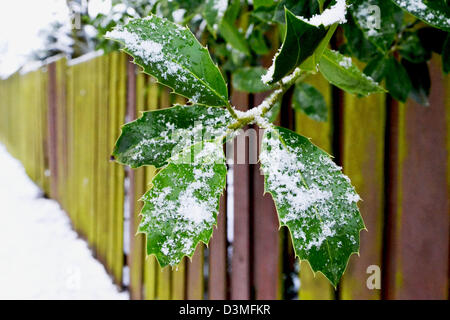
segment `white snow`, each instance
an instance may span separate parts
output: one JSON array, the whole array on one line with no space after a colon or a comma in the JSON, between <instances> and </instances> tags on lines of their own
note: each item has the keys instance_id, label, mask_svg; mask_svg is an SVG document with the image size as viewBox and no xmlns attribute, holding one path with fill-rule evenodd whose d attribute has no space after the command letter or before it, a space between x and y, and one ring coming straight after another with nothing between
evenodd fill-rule
<instances>
[{"instance_id":1,"label":"white snow","mask_svg":"<svg viewBox=\"0 0 450 320\"><path fill-rule=\"evenodd\" d=\"M129 295L125 292L118 292L101 263L94 259L86 243L77 236L76 232L71 229L69 218L55 201L43 198L41 190L29 179L20 163L9 154L1 143L0 145L0 299L127 299Z\"/></svg>"},{"instance_id":2,"label":"white snow","mask_svg":"<svg viewBox=\"0 0 450 320\"><path fill-rule=\"evenodd\" d=\"M216 21L221 21L223 17L228 6L228 0L216 0L214 4L213 9L217 11L217 16ZM218 28L218 25L214 23L213 28L216 32Z\"/></svg>"},{"instance_id":3,"label":"white snow","mask_svg":"<svg viewBox=\"0 0 450 320\"><path fill-rule=\"evenodd\" d=\"M351 67L352 65L352 59L349 57L343 57L343 58L340 62L339 60L339 65L347 69Z\"/></svg>"},{"instance_id":4,"label":"white snow","mask_svg":"<svg viewBox=\"0 0 450 320\"><path fill-rule=\"evenodd\" d=\"M301 17L298 17L304 20L310 24L317 26L323 25L324 26L329 26L336 23L343 24L341 23L346 23L346 15L347 9L346 0L337 0L335 5L331 7L324 10L322 14L313 16L311 19L307 20Z\"/></svg>"}]
</instances>

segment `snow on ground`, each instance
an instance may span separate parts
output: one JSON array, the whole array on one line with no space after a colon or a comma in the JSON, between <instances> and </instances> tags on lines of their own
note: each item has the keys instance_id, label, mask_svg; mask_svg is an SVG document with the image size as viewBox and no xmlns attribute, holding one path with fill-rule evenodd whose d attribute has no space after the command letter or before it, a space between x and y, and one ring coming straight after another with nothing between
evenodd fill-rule
<instances>
[{"instance_id":1,"label":"snow on ground","mask_svg":"<svg viewBox=\"0 0 450 320\"><path fill-rule=\"evenodd\" d=\"M65 213L55 201L43 198L41 190L28 178L20 162L13 158L0 143L0 299L127 299L129 295L125 292L118 292L102 265L94 259L85 242L79 238L71 228L69 220Z\"/></svg>"}]
</instances>

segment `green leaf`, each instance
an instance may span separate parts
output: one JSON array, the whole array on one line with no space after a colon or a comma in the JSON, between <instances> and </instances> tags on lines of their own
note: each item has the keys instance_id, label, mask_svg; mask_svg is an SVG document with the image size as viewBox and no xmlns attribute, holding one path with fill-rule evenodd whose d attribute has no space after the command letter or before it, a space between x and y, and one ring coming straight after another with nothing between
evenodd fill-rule
<instances>
[{"instance_id":1,"label":"green leaf","mask_svg":"<svg viewBox=\"0 0 450 320\"><path fill-rule=\"evenodd\" d=\"M253 3L254 9L258 9L260 7L268 7L273 5L274 4L274 0L254 0Z\"/></svg>"},{"instance_id":2,"label":"green leaf","mask_svg":"<svg viewBox=\"0 0 450 320\"><path fill-rule=\"evenodd\" d=\"M206 48L202 47L193 34L187 29L162 18L153 15L146 18L131 20L127 25L117 27L107 34L108 38L121 42L125 45L125 51L134 57L136 63L144 68L144 72L154 76L161 83L172 88L174 92L189 98L192 102L212 106L223 106L228 104L228 94L226 84L218 68L213 62Z\"/></svg>"},{"instance_id":3,"label":"green leaf","mask_svg":"<svg viewBox=\"0 0 450 320\"><path fill-rule=\"evenodd\" d=\"M228 19L224 18L219 26L220 33L229 45L235 49L249 56L250 54L247 42L244 35L240 32L233 22Z\"/></svg>"},{"instance_id":4,"label":"green leaf","mask_svg":"<svg viewBox=\"0 0 450 320\"><path fill-rule=\"evenodd\" d=\"M425 22L433 26L444 30L448 32L450 31L450 8L444 1L440 0L392 0L395 4L412 15Z\"/></svg>"},{"instance_id":5,"label":"green leaf","mask_svg":"<svg viewBox=\"0 0 450 320\"><path fill-rule=\"evenodd\" d=\"M298 111L302 111L311 118L317 121L327 121L328 115L328 110L325 99L319 91L314 87L306 83L301 82L296 84L295 89L293 95L293 108Z\"/></svg>"},{"instance_id":6,"label":"green leaf","mask_svg":"<svg viewBox=\"0 0 450 320\"><path fill-rule=\"evenodd\" d=\"M278 117L281 110L281 107L282 105L280 100L277 100L267 113L266 112L265 118L271 123L273 123Z\"/></svg>"},{"instance_id":7,"label":"green leaf","mask_svg":"<svg viewBox=\"0 0 450 320\"><path fill-rule=\"evenodd\" d=\"M314 145L306 138L284 128L272 127L266 130L263 138L260 159L262 170L265 176L265 191L271 194L275 202L281 226L288 226L296 255L302 260L308 260L312 268L316 272L320 271L336 286L346 267L350 255L359 251L359 233L365 227L358 209L357 203L360 199L346 176L341 173L340 168L331 160L329 155Z\"/></svg>"},{"instance_id":8,"label":"green leaf","mask_svg":"<svg viewBox=\"0 0 450 320\"><path fill-rule=\"evenodd\" d=\"M312 55L328 32L323 26L317 27L307 23L297 17L287 9L285 9L285 16L287 28L282 46L280 50L275 56L273 65L269 69L268 73L264 76L263 81L270 84L276 83L285 76L291 73L294 69L305 61L308 57Z\"/></svg>"},{"instance_id":9,"label":"green leaf","mask_svg":"<svg viewBox=\"0 0 450 320\"><path fill-rule=\"evenodd\" d=\"M222 140L208 142L203 142L186 149L179 156L170 160L168 165L161 170L153 179L151 188L143 197L144 205L141 213L142 217L138 232L146 234L147 240L147 255L155 255L161 267L178 265L184 256L192 257L199 242L208 243L213 231L213 227L216 223L219 206L219 200L226 183L226 167L222 144Z\"/></svg>"},{"instance_id":10,"label":"green leaf","mask_svg":"<svg viewBox=\"0 0 450 320\"><path fill-rule=\"evenodd\" d=\"M178 105L174 107L154 111L144 112L142 117L123 126L121 135L116 144L113 154L118 162L129 166L135 168L145 165L153 165L158 168L164 166L172 155L178 153L180 149L190 146L204 138L210 139L223 136L227 130L227 126L232 119L227 110L219 108L209 108L199 105L194 105L184 106Z\"/></svg>"},{"instance_id":11,"label":"green leaf","mask_svg":"<svg viewBox=\"0 0 450 320\"><path fill-rule=\"evenodd\" d=\"M273 21L280 23L285 23L285 8L294 14L294 15L309 18L314 15L320 14L319 3L314 0L282 0L277 2L277 5L274 12Z\"/></svg>"},{"instance_id":12,"label":"green leaf","mask_svg":"<svg viewBox=\"0 0 450 320\"><path fill-rule=\"evenodd\" d=\"M213 35L216 36L216 33L228 6L228 0L207 0L205 6L203 14L207 23L208 28Z\"/></svg>"},{"instance_id":13,"label":"green leaf","mask_svg":"<svg viewBox=\"0 0 450 320\"><path fill-rule=\"evenodd\" d=\"M387 61L386 74L386 88L392 96L397 100L405 103L412 88L412 85L408 74L404 67L394 58L392 57Z\"/></svg>"},{"instance_id":14,"label":"green leaf","mask_svg":"<svg viewBox=\"0 0 450 320\"><path fill-rule=\"evenodd\" d=\"M373 79L377 82L381 82L384 78L386 74L387 64L387 59L383 56L379 56L369 62L364 69L364 74L365 74Z\"/></svg>"},{"instance_id":15,"label":"green leaf","mask_svg":"<svg viewBox=\"0 0 450 320\"><path fill-rule=\"evenodd\" d=\"M357 24L364 34L366 39L367 39L384 52L386 52L391 46L402 24L403 13L402 10L389 1L383 0L357 0L352 2L351 10Z\"/></svg>"},{"instance_id":16,"label":"green leaf","mask_svg":"<svg viewBox=\"0 0 450 320\"><path fill-rule=\"evenodd\" d=\"M375 93L384 92L384 89L377 84L374 80L370 78L353 65L351 58L344 56L338 52L332 50L326 49L319 64L319 70L326 79L334 85L350 93L366 96Z\"/></svg>"},{"instance_id":17,"label":"green leaf","mask_svg":"<svg viewBox=\"0 0 450 320\"><path fill-rule=\"evenodd\" d=\"M251 50L257 54L261 55L265 55L266 54L270 51L270 47L268 46L263 33L262 31L258 29L254 29L250 34L248 38L248 40Z\"/></svg>"},{"instance_id":18,"label":"green leaf","mask_svg":"<svg viewBox=\"0 0 450 320\"><path fill-rule=\"evenodd\" d=\"M261 67L245 67L237 70L233 75L232 80L233 88L244 92L255 93L262 92L270 90L273 87L262 82L261 77L267 71Z\"/></svg>"},{"instance_id":19,"label":"green leaf","mask_svg":"<svg viewBox=\"0 0 450 320\"><path fill-rule=\"evenodd\" d=\"M419 36L421 43L426 50L434 52L441 54L442 52L445 41L449 33L432 27L424 27L417 30L417 35Z\"/></svg>"},{"instance_id":20,"label":"green leaf","mask_svg":"<svg viewBox=\"0 0 450 320\"><path fill-rule=\"evenodd\" d=\"M359 60L364 62L368 62L370 61L381 53L379 48L378 48L371 42L366 39L362 31L356 24L352 16L348 14L347 23L343 25L344 33L347 43L346 43L348 48L352 54L351 55L355 57Z\"/></svg>"},{"instance_id":21,"label":"green leaf","mask_svg":"<svg viewBox=\"0 0 450 320\"><path fill-rule=\"evenodd\" d=\"M402 60L402 64L407 72L411 82L412 87L409 96L418 103L423 106L429 106L428 96L429 96L431 85L431 81L427 62L413 63L407 60Z\"/></svg>"},{"instance_id":22,"label":"green leaf","mask_svg":"<svg viewBox=\"0 0 450 320\"><path fill-rule=\"evenodd\" d=\"M338 24L334 24L329 28L325 37L321 42L312 55L303 62L300 66L301 69L305 71L309 71L314 73L317 72L317 68L318 64L319 63L324 51L327 47L329 43L331 38L335 32L337 28Z\"/></svg>"},{"instance_id":23,"label":"green leaf","mask_svg":"<svg viewBox=\"0 0 450 320\"><path fill-rule=\"evenodd\" d=\"M427 61L431 59L431 51L426 49L423 45L417 33L404 33L403 40L398 47L398 50L402 57L414 63L418 63Z\"/></svg>"},{"instance_id":24,"label":"green leaf","mask_svg":"<svg viewBox=\"0 0 450 320\"><path fill-rule=\"evenodd\" d=\"M449 34L444 44L442 52L442 66L444 73L449 73L450 69L450 34Z\"/></svg>"}]
</instances>

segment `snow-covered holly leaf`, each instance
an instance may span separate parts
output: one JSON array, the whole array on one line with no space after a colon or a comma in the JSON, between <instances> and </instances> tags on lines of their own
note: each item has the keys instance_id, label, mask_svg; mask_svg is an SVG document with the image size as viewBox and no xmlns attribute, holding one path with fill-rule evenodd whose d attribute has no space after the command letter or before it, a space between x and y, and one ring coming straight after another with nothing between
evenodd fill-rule
<instances>
[{"instance_id":1,"label":"snow-covered holly leaf","mask_svg":"<svg viewBox=\"0 0 450 320\"><path fill-rule=\"evenodd\" d=\"M308 260L312 268L316 272L321 271L335 287L344 271L351 254L359 252L359 233L365 227L357 206L360 199L346 176L342 174L340 168L331 160L329 155L314 145L306 138L284 128L278 127L271 127L265 130L260 158L262 170L265 176L265 190L271 194L275 202L281 226L287 226L290 231L296 255L303 260Z\"/></svg>"},{"instance_id":2,"label":"snow-covered holly leaf","mask_svg":"<svg viewBox=\"0 0 450 320\"><path fill-rule=\"evenodd\" d=\"M322 26L318 26L312 25L299 18L287 9L285 9L286 31L284 40L280 50L274 58L274 62L262 79L265 83L272 84L277 82L290 73L298 66L304 62L308 57L312 55L323 39L327 35L327 30Z\"/></svg>"},{"instance_id":3,"label":"snow-covered holly leaf","mask_svg":"<svg viewBox=\"0 0 450 320\"><path fill-rule=\"evenodd\" d=\"M165 165L168 159L174 154L178 153L182 149L187 147L204 139L213 139L224 135L231 120L231 116L227 110L219 108L210 108L200 105L177 105L173 107L159 110L144 112L140 118L123 126L121 135L116 144L113 154L117 161L135 168L144 165L153 165L159 168Z\"/></svg>"},{"instance_id":4,"label":"snow-covered holly leaf","mask_svg":"<svg viewBox=\"0 0 450 320\"><path fill-rule=\"evenodd\" d=\"M262 92L270 90L273 86L268 85L262 82L261 77L267 71L262 67L245 67L235 71L232 78L233 88L244 92L255 93Z\"/></svg>"},{"instance_id":5,"label":"snow-covered holly leaf","mask_svg":"<svg viewBox=\"0 0 450 320\"><path fill-rule=\"evenodd\" d=\"M215 36L219 26L226 11L228 6L228 0L207 0L205 6L203 14L207 23L208 28L213 35Z\"/></svg>"},{"instance_id":6,"label":"snow-covered holly leaf","mask_svg":"<svg viewBox=\"0 0 450 320\"><path fill-rule=\"evenodd\" d=\"M444 0L392 0L394 3L404 10L421 20L433 26L444 30L448 32L450 31L450 8Z\"/></svg>"},{"instance_id":7,"label":"snow-covered holly leaf","mask_svg":"<svg viewBox=\"0 0 450 320\"><path fill-rule=\"evenodd\" d=\"M326 49L323 54L319 64L319 69L323 76L332 84L350 93L357 94L363 96L367 96L373 93L378 93L386 91L382 87L371 78L366 75L353 64L351 58L343 55L336 51Z\"/></svg>"},{"instance_id":8,"label":"snow-covered holly leaf","mask_svg":"<svg viewBox=\"0 0 450 320\"><path fill-rule=\"evenodd\" d=\"M134 62L143 67L144 72L156 77L159 82L172 88L176 93L189 98L192 102L212 106L225 106L228 102L228 95L226 83L218 68L213 62L206 48L202 46L188 29L163 18L152 15L143 19L134 19L124 26L118 26L112 31L107 33L106 37L123 43L126 52L134 57Z\"/></svg>"},{"instance_id":9,"label":"snow-covered holly leaf","mask_svg":"<svg viewBox=\"0 0 450 320\"><path fill-rule=\"evenodd\" d=\"M352 2L351 11L359 28L363 31L365 37L382 51L386 52L391 46L402 24L403 16L403 11L392 3L392 2L384 0L357 0Z\"/></svg>"},{"instance_id":10,"label":"snow-covered holly leaf","mask_svg":"<svg viewBox=\"0 0 450 320\"><path fill-rule=\"evenodd\" d=\"M178 264L184 256L192 257L199 242L208 243L213 231L213 227L216 223L219 206L219 200L226 183L226 172L225 157L223 152L222 141L220 140L209 142L201 142L186 149L177 157L171 159L168 164L154 177L151 188L143 197L144 205L141 213L142 219L138 231L147 235L147 255L154 254L162 267L169 265L173 266Z\"/></svg>"},{"instance_id":11,"label":"snow-covered holly leaf","mask_svg":"<svg viewBox=\"0 0 450 320\"><path fill-rule=\"evenodd\" d=\"M328 115L328 110L325 99L321 93L313 86L309 84L300 82L296 84L295 89L293 94L292 105L295 110L303 112L311 118L317 121L327 121Z\"/></svg>"}]
</instances>

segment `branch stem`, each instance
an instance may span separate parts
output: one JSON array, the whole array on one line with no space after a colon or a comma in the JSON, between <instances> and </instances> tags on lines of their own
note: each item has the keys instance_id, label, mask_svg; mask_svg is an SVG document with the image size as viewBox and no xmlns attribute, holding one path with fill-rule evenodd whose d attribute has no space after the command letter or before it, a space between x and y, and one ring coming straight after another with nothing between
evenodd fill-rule
<instances>
[{"instance_id":1,"label":"branch stem","mask_svg":"<svg viewBox=\"0 0 450 320\"><path fill-rule=\"evenodd\" d=\"M231 124L228 128L234 130L239 129L263 117L272 109L275 104L296 81L300 78L302 78L307 75L300 68L296 68L291 74L285 77L277 83L279 87L274 91L258 106L253 108L246 112L242 112L240 116L232 106L227 106L227 108L231 114L237 121Z\"/></svg>"}]
</instances>

